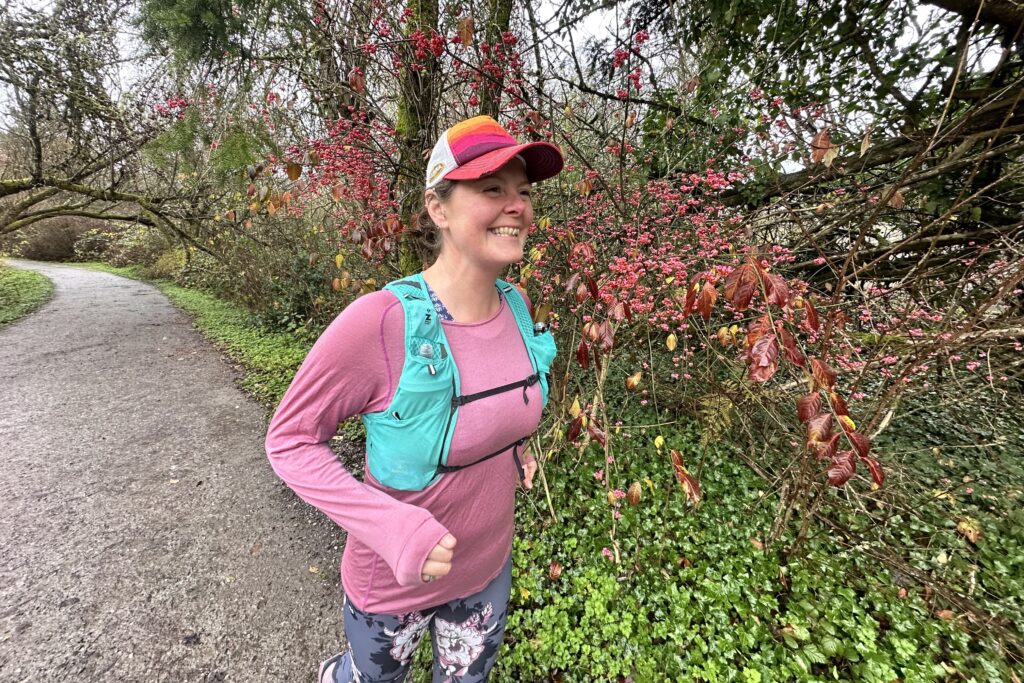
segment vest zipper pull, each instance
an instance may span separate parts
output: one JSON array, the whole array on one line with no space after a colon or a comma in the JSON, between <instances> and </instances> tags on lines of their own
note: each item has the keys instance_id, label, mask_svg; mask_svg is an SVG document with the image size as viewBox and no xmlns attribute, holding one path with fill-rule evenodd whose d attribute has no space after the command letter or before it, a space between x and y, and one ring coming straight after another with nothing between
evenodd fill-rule
<instances>
[{"instance_id":1,"label":"vest zipper pull","mask_svg":"<svg viewBox=\"0 0 1024 683\"><path fill-rule=\"evenodd\" d=\"M436 369L435 369L433 364L429 364L431 365L428 365L428 370L431 376L437 375L436 374Z\"/></svg>"}]
</instances>

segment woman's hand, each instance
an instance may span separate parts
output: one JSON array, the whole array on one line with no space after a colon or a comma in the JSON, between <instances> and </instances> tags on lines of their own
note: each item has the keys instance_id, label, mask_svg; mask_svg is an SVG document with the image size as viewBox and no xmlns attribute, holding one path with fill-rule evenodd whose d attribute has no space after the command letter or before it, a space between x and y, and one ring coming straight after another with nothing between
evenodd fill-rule
<instances>
[{"instance_id":1,"label":"woman's hand","mask_svg":"<svg viewBox=\"0 0 1024 683\"><path fill-rule=\"evenodd\" d=\"M524 477L522 483L523 487L528 490L531 490L533 485L532 481L538 467L537 460L533 459L523 465Z\"/></svg>"},{"instance_id":2,"label":"woman's hand","mask_svg":"<svg viewBox=\"0 0 1024 683\"><path fill-rule=\"evenodd\" d=\"M446 575L451 571L451 563L453 555L453 550L457 542L455 537L447 532L437 545L429 553L421 572L421 579L427 583Z\"/></svg>"}]
</instances>

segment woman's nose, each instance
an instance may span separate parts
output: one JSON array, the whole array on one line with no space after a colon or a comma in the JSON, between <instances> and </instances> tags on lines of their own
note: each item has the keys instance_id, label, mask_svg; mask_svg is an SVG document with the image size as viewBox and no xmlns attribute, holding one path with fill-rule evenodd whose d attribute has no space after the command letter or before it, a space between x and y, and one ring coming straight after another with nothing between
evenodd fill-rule
<instances>
[{"instance_id":1,"label":"woman's nose","mask_svg":"<svg viewBox=\"0 0 1024 683\"><path fill-rule=\"evenodd\" d=\"M506 212L516 214L522 214L526 209L528 200L516 191L506 205Z\"/></svg>"}]
</instances>

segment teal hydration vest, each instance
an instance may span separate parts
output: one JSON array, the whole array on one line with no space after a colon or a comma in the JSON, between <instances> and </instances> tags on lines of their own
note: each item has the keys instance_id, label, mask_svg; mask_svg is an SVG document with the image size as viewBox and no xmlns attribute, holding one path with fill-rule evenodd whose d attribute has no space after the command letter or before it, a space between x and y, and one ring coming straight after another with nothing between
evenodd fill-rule
<instances>
[{"instance_id":1,"label":"teal hydration vest","mask_svg":"<svg viewBox=\"0 0 1024 683\"><path fill-rule=\"evenodd\" d=\"M384 288L396 295L403 307L405 319L405 359L400 379L391 403L384 411L361 415L366 430L368 467L373 476L383 485L400 490L421 490L434 483L443 474L474 465L511 449L522 477L522 470L517 451L529 435L467 465L449 466L447 460L460 406L473 401L516 389L522 389L524 402L528 402L527 389L534 384L540 383L543 407L548 401L548 374L557 350L552 336L544 325L535 327L524 299L514 286L500 279L495 283L513 314L530 358L532 373L522 380L470 395L461 395L459 375L439 317L430 298L421 274L387 284Z\"/></svg>"}]
</instances>

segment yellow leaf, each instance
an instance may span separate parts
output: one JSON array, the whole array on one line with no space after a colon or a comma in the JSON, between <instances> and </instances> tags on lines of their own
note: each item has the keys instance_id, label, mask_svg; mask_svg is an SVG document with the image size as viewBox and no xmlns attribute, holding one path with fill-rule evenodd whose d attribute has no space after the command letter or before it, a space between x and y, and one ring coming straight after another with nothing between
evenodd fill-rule
<instances>
[{"instance_id":1,"label":"yellow leaf","mask_svg":"<svg viewBox=\"0 0 1024 683\"><path fill-rule=\"evenodd\" d=\"M835 159L838 157L839 151L839 146L831 146L826 152L823 157L823 162L826 168L830 168Z\"/></svg>"},{"instance_id":2,"label":"yellow leaf","mask_svg":"<svg viewBox=\"0 0 1024 683\"><path fill-rule=\"evenodd\" d=\"M677 346L677 338L674 333L669 335L666 341L666 345L669 351L674 351Z\"/></svg>"},{"instance_id":3,"label":"yellow leaf","mask_svg":"<svg viewBox=\"0 0 1024 683\"><path fill-rule=\"evenodd\" d=\"M655 448L659 450L663 447L665 441L664 436L658 435L654 441Z\"/></svg>"},{"instance_id":4,"label":"yellow leaf","mask_svg":"<svg viewBox=\"0 0 1024 683\"><path fill-rule=\"evenodd\" d=\"M335 257L335 262L336 268L340 269L344 263L345 258L344 255L339 253Z\"/></svg>"},{"instance_id":5,"label":"yellow leaf","mask_svg":"<svg viewBox=\"0 0 1024 683\"><path fill-rule=\"evenodd\" d=\"M545 216L538 221L537 225L540 230L548 230L551 226L552 222L550 218Z\"/></svg>"},{"instance_id":6,"label":"yellow leaf","mask_svg":"<svg viewBox=\"0 0 1024 683\"><path fill-rule=\"evenodd\" d=\"M581 411L581 408L578 396L574 398L574 400L569 410L570 415L574 420L578 417Z\"/></svg>"},{"instance_id":7,"label":"yellow leaf","mask_svg":"<svg viewBox=\"0 0 1024 683\"><path fill-rule=\"evenodd\" d=\"M320 568L316 566L310 564L309 568L309 572L313 574L316 574L320 572Z\"/></svg>"},{"instance_id":8,"label":"yellow leaf","mask_svg":"<svg viewBox=\"0 0 1024 683\"><path fill-rule=\"evenodd\" d=\"M854 421L847 415L840 415L839 420L851 431L856 431L856 425Z\"/></svg>"},{"instance_id":9,"label":"yellow leaf","mask_svg":"<svg viewBox=\"0 0 1024 683\"><path fill-rule=\"evenodd\" d=\"M526 588L521 586L519 589L519 592L522 600L524 600L524 601L529 598L531 594Z\"/></svg>"}]
</instances>

